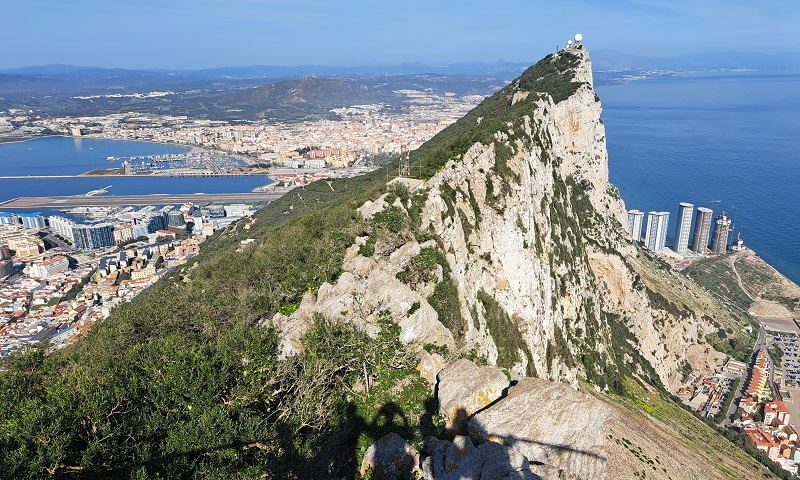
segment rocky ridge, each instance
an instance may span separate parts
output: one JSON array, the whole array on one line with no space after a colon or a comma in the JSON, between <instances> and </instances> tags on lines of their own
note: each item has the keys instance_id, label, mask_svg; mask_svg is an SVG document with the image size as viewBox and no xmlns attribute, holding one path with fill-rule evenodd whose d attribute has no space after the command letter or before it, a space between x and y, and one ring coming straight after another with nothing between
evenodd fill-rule
<instances>
[{"instance_id":1,"label":"rocky ridge","mask_svg":"<svg viewBox=\"0 0 800 480\"><path fill-rule=\"evenodd\" d=\"M600 103L592 88L591 60L583 47L551 54L420 149L412 161L426 155L438 158L440 165L426 181L390 186L390 192L363 205L358 211L367 222L388 212L409 218L406 236L388 241L376 230L356 239L345 257L339 279L305 295L299 309L290 315L276 314L272 321L282 330L285 355L298 351L300 337L317 315L354 324L373 332L381 315L401 325L404 343L439 345L452 351L473 352L493 364L508 368L514 378L536 376L575 383L581 378L611 389L627 371L676 391L685 373L687 351L713 351L705 342L708 335L735 322L704 291L676 297L674 291L689 291L693 288L627 239L624 232L625 206L608 179L608 162ZM403 275L423 251L435 250L441 259L423 281L411 282ZM459 299L449 319L430 301L436 287L448 282ZM719 315L704 314L713 303Z\"/></svg>"}]
</instances>

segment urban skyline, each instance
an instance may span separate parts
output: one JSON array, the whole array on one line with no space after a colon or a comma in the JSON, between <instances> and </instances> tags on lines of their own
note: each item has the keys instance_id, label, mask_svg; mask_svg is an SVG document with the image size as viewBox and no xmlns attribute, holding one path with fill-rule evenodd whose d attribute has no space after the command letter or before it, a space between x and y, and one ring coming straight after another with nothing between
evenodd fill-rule
<instances>
[{"instance_id":1,"label":"urban skyline","mask_svg":"<svg viewBox=\"0 0 800 480\"><path fill-rule=\"evenodd\" d=\"M731 245L731 239L730 235L734 228L732 220L724 210L714 219L712 209L705 207L698 207L696 216L694 212L694 204L687 202L679 202L677 221L674 233L671 251L686 258L691 252L697 255L705 255L709 253L721 254L726 253ZM646 248L654 252L661 252L668 248L667 240L670 213L666 211L649 211L645 222L644 217L644 212L636 209L631 209L627 211L628 224L627 229L630 238L637 242L642 242ZM740 232L737 236L737 242L743 246ZM642 237L643 226L646 231ZM715 228L711 230L712 222Z\"/></svg>"}]
</instances>

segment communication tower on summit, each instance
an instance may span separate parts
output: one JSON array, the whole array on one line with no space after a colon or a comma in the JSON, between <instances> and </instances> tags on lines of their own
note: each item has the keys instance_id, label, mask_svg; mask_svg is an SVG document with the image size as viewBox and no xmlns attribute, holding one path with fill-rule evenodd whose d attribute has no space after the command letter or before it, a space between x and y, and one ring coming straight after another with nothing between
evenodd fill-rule
<instances>
[{"instance_id":1,"label":"communication tower on summit","mask_svg":"<svg viewBox=\"0 0 800 480\"><path fill-rule=\"evenodd\" d=\"M574 35L573 39L567 40L565 49L566 48L578 47L582 44L583 36L582 34L578 33Z\"/></svg>"},{"instance_id":2,"label":"communication tower on summit","mask_svg":"<svg viewBox=\"0 0 800 480\"><path fill-rule=\"evenodd\" d=\"M399 169L398 176L405 178L411 178L410 167L410 153L406 147L402 146L401 148L399 164Z\"/></svg>"}]
</instances>

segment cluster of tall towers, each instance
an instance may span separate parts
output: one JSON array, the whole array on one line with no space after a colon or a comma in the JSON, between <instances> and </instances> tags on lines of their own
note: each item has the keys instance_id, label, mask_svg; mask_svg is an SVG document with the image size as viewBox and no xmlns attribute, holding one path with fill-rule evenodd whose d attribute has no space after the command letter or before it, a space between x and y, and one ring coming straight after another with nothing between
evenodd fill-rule
<instances>
[{"instance_id":1,"label":"cluster of tall towers","mask_svg":"<svg viewBox=\"0 0 800 480\"><path fill-rule=\"evenodd\" d=\"M694 232L691 240L691 251L697 254L718 253L723 253L727 251L731 225L731 219L723 212L716 218L713 238L711 238L711 230L713 211L705 207L698 207L694 225ZM644 238L642 238L642 231L644 224L644 212L637 210L629 210L628 215L628 226L631 237L636 241L643 241L645 246L649 249L657 252L665 249L670 213L665 211L652 211L648 213ZM690 235L692 231L692 223L694 215L694 205L687 202L680 202L678 212L678 218L673 249L677 253L684 256L688 255L690 250Z\"/></svg>"}]
</instances>

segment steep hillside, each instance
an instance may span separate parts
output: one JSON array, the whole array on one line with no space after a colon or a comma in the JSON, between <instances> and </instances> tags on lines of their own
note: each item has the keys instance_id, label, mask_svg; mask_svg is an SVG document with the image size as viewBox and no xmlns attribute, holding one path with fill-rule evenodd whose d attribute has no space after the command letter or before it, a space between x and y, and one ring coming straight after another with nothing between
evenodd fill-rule
<instances>
[{"instance_id":1,"label":"steep hillside","mask_svg":"<svg viewBox=\"0 0 800 480\"><path fill-rule=\"evenodd\" d=\"M686 269L685 273L703 287L739 310L761 316L790 321L794 318L800 318L800 287L772 267L751 250L745 249L741 251L696 262Z\"/></svg>"},{"instance_id":2,"label":"steep hillside","mask_svg":"<svg viewBox=\"0 0 800 480\"><path fill-rule=\"evenodd\" d=\"M417 301L422 306L409 323L434 310L454 339L443 344L486 358L489 363L507 367L517 376L528 374L569 381L584 378L604 388L614 388L626 374L635 374L673 389L678 387L685 371L687 352L713 340L717 347L744 359L749 347L748 319L734 316L718 302L625 239L621 225L626 209L608 180L604 129L600 117L600 104L592 88L590 62L584 49L573 49L546 58L412 154L412 169L428 180L409 193L401 188L387 196L361 212L367 221L387 213L411 220L398 228L399 240L384 235L386 229L374 229L358 241L387 246L367 267L359 257L342 265L346 276L318 295L309 292L302 308L288 318L279 314L274 320L297 339L316 313L351 321L375 322L368 316L353 320L354 304L361 311L372 313L393 300L392 318L402 326L409 307ZM429 286L408 279L406 263L424 249L430 249L430 268L436 267L436 282ZM445 304L425 287L438 289L458 298ZM723 345L715 334L720 327L732 332ZM385 269L388 279L374 279L374 271ZM404 244L403 254L391 252L398 244ZM422 342L426 333L408 332ZM437 321L426 317L426 326Z\"/></svg>"},{"instance_id":3,"label":"steep hillside","mask_svg":"<svg viewBox=\"0 0 800 480\"><path fill-rule=\"evenodd\" d=\"M715 478L770 477L766 470L673 402L669 393L695 365L686 362L712 345L739 355L747 350L752 332L748 317L736 314L693 283L628 241L621 226L625 207L608 181L605 135L587 53L581 46L548 56L412 154L412 171L419 179L396 179L386 184L387 172L315 184L293 191L258 213L255 220L240 223L209 240L198 258L123 307L71 348L47 356L36 350L15 357L0 377L0 470L15 478L96 478L353 478L362 459L382 458L384 450L366 447L393 431L436 462L439 442L467 424L476 428L479 455L504 455L542 467L515 478ZM524 442L498 436L509 413L538 426ZM479 375L465 377L466 357L484 365L492 388L479 389ZM573 394L588 406L575 415L549 415ZM529 405L499 416L486 407L494 401ZM442 370L446 365L468 381L451 387ZM664 457L664 444L686 454L679 460ZM235 251L243 238L256 238L253 247ZM539 401L543 391L552 391L552 407ZM585 447L591 461L572 461ZM547 435L564 432L565 441Z\"/></svg>"}]
</instances>

